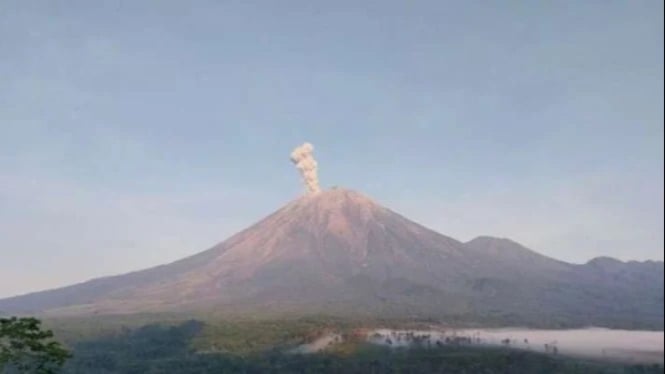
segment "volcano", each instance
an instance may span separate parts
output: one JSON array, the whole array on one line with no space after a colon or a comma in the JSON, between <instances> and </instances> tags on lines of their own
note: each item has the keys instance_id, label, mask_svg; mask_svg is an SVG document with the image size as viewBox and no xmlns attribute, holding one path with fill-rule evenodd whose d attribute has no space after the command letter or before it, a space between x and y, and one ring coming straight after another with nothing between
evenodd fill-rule
<instances>
[{"instance_id":1,"label":"volcano","mask_svg":"<svg viewBox=\"0 0 665 374\"><path fill-rule=\"evenodd\" d=\"M464 243L424 227L380 205L358 192L336 188L300 197L252 226L204 252L172 263L136 272L91 280L77 285L0 300L0 314L38 313L68 315L207 310L232 313L254 312L307 314L362 315L409 318L465 319L510 324L551 324L659 328L663 326L663 262L625 262L601 257L582 265L570 264L541 255L507 239L480 237Z\"/></svg>"}]
</instances>

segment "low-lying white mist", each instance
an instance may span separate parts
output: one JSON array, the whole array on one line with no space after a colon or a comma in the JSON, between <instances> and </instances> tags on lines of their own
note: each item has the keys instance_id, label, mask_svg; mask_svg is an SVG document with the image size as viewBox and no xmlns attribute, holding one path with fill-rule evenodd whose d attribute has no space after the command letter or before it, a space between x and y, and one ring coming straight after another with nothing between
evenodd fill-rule
<instances>
[{"instance_id":1,"label":"low-lying white mist","mask_svg":"<svg viewBox=\"0 0 665 374\"><path fill-rule=\"evenodd\" d=\"M471 345L499 346L542 353L635 363L663 363L665 333L661 331L646 331L591 328L560 330L549 330L518 328L470 329L434 328L427 330L410 330L376 329L366 332L366 341L370 343L397 348L419 347L432 348L449 345ZM303 353L312 353L321 351L342 341L343 337L335 332L323 336L310 343L298 347L294 352Z\"/></svg>"},{"instance_id":2,"label":"low-lying white mist","mask_svg":"<svg viewBox=\"0 0 665 374\"><path fill-rule=\"evenodd\" d=\"M343 341L342 335L337 333L328 333L307 344L300 345L291 351L293 353L299 353L303 354L314 353L319 352L331 346Z\"/></svg>"}]
</instances>

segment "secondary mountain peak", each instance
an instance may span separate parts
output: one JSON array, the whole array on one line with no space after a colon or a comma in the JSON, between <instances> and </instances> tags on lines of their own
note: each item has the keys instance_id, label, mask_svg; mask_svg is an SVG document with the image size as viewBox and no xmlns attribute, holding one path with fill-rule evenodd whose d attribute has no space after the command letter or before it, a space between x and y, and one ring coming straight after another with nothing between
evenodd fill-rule
<instances>
[{"instance_id":1,"label":"secondary mountain peak","mask_svg":"<svg viewBox=\"0 0 665 374\"><path fill-rule=\"evenodd\" d=\"M496 249L503 247L514 246L518 246L522 247L522 245L510 239L506 238L502 238L485 235L481 235L467 242L466 244L471 245L477 245L490 246Z\"/></svg>"},{"instance_id":2,"label":"secondary mountain peak","mask_svg":"<svg viewBox=\"0 0 665 374\"><path fill-rule=\"evenodd\" d=\"M488 236L479 236L465 243L466 246L474 250L483 252L484 254L500 257L517 259L534 258L539 258L557 261L542 255L508 238L500 238Z\"/></svg>"}]
</instances>

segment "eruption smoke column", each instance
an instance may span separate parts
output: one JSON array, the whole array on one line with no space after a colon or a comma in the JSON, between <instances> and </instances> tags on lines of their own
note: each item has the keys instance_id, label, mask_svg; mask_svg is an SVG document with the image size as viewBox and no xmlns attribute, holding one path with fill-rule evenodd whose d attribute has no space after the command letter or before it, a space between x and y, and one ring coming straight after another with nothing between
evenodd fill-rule
<instances>
[{"instance_id":1,"label":"eruption smoke column","mask_svg":"<svg viewBox=\"0 0 665 374\"><path fill-rule=\"evenodd\" d=\"M313 151L314 147L309 143L304 143L292 151L290 158L291 160L299 171L303 179L308 194L320 192L319 183L317 173L317 163L313 156Z\"/></svg>"}]
</instances>

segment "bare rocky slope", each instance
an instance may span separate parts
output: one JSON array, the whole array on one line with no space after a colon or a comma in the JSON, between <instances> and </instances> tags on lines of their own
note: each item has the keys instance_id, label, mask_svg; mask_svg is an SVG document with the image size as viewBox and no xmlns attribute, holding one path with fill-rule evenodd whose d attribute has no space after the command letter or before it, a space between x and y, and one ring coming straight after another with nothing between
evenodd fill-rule
<instances>
[{"instance_id":1,"label":"bare rocky slope","mask_svg":"<svg viewBox=\"0 0 665 374\"><path fill-rule=\"evenodd\" d=\"M334 189L297 199L256 224L208 250L173 263L122 275L96 279L80 284L0 300L0 313L96 314L205 310L234 313L255 312L325 313L339 315L375 315L388 317L449 319L492 323L558 326L589 325L634 328L663 328L663 262L623 262L608 258L595 259L584 265L570 264L541 255L507 239L480 237L466 243L441 235L379 205L360 193L343 189Z\"/></svg>"}]
</instances>

